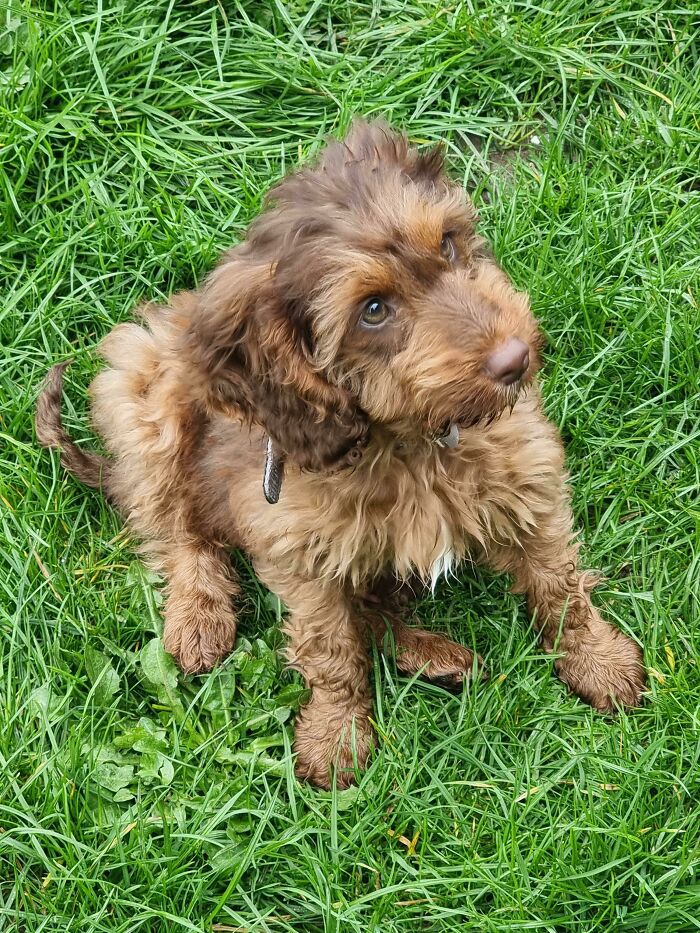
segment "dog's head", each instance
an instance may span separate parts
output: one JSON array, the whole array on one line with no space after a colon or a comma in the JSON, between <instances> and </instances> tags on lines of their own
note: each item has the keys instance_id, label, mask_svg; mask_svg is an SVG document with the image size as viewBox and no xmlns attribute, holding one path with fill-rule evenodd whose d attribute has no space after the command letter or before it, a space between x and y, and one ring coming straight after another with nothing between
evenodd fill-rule
<instances>
[{"instance_id":1,"label":"dog's head","mask_svg":"<svg viewBox=\"0 0 700 933\"><path fill-rule=\"evenodd\" d=\"M206 381L208 400L219 409L240 412L260 423L286 455L305 468L321 469L356 458L371 423L379 423L404 436L435 434L454 421L465 426L497 415L514 403L538 366L539 333L525 295L516 292L475 232L475 214L462 189L445 176L441 151L418 152L384 124L357 122L344 141L329 143L316 163L285 178L268 194L268 209L252 224L245 242L227 255L204 285L187 336L188 347Z\"/></svg>"}]
</instances>

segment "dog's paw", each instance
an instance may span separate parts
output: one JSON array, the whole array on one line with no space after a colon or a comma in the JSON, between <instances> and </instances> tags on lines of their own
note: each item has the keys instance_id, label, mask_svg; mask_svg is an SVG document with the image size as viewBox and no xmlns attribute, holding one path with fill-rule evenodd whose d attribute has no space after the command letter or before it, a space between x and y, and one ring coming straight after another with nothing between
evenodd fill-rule
<instances>
[{"instance_id":1,"label":"dog's paw","mask_svg":"<svg viewBox=\"0 0 700 933\"><path fill-rule=\"evenodd\" d=\"M483 660L480 656L476 656L476 667L474 652L442 636L428 634L426 640L426 654L429 662L423 673L424 678L451 691L460 691L465 681L474 676L480 679L488 679Z\"/></svg>"},{"instance_id":2,"label":"dog's paw","mask_svg":"<svg viewBox=\"0 0 700 933\"><path fill-rule=\"evenodd\" d=\"M642 652L638 645L615 627L596 617L595 624L590 626L584 634L579 634L564 647L566 654L555 662L555 668L560 679L583 700L602 713L614 713L621 707L636 707L641 704L646 681Z\"/></svg>"},{"instance_id":3,"label":"dog's paw","mask_svg":"<svg viewBox=\"0 0 700 933\"><path fill-rule=\"evenodd\" d=\"M229 633L222 633L222 637L211 637L210 632L197 638L189 639L186 645L173 650L168 647L167 641L164 641L164 648L172 654L178 665L185 674L192 674L205 673L212 670L218 662L228 656L233 648L235 640L235 633L232 637Z\"/></svg>"},{"instance_id":4,"label":"dog's paw","mask_svg":"<svg viewBox=\"0 0 700 933\"><path fill-rule=\"evenodd\" d=\"M397 644L396 653L396 664L401 673L412 674L420 671L423 678L450 691L460 691L464 682L474 675L483 679L487 678L482 658L476 656L476 668L474 652L440 634L428 632L420 629L405 628L401 634L402 638Z\"/></svg>"},{"instance_id":5,"label":"dog's paw","mask_svg":"<svg viewBox=\"0 0 700 933\"><path fill-rule=\"evenodd\" d=\"M294 749L296 757L295 773L300 780L305 780L323 789L330 789L332 782L341 789L355 783L357 773L365 768L369 757L375 746L375 735L369 720L369 712L366 708L351 710L328 709L324 715L321 705L313 700L301 710L296 722Z\"/></svg>"},{"instance_id":6,"label":"dog's paw","mask_svg":"<svg viewBox=\"0 0 700 933\"><path fill-rule=\"evenodd\" d=\"M171 599L166 603L163 641L165 650L172 655L183 672L187 674L196 674L208 671L229 654L234 647L236 632L235 616L229 606L198 606L196 600Z\"/></svg>"}]
</instances>

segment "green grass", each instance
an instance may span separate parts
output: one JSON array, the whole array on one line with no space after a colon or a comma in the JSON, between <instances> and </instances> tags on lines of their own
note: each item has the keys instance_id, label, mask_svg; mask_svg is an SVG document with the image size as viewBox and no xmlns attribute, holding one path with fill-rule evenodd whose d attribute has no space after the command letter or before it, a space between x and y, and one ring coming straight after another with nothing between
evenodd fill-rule
<instances>
[{"instance_id":1,"label":"green grass","mask_svg":"<svg viewBox=\"0 0 700 933\"><path fill-rule=\"evenodd\" d=\"M697 6L646 0L484 0L480 3L376 1L30 3L0 9L0 341L0 558L0 930L18 931L359 931L638 931L676 933L700 929L700 571L699 492L700 16ZM256 214L267 186L357 114L384 114L418 141L445 140L451 172L470 189L495 252L518 285L528 289L548 339L543 380L546 405L567 443L577 521L585 534L585 560L608 576L597 597L610 618L643 643L652 673L646 706L606 721L566 694L532 635L522 602L509 594L506 581L470 571L419 606L423 620L483 652L493 678L454 697L433 686L406 681L379 658L374 671L379 751L357 789L323 794L294 781L290 752L291 726L301 687L280 661L277 606L240 561L246 585L239 647L223 668L206 677L178 678L160 649L159 592L117 517L97 495L78 486L33 439L32 410L41 378L50 364L72 355L66 420L77 436L88 440L85 398L97 341L139 301L195 284Z\"/></svg>"}]
</instances>

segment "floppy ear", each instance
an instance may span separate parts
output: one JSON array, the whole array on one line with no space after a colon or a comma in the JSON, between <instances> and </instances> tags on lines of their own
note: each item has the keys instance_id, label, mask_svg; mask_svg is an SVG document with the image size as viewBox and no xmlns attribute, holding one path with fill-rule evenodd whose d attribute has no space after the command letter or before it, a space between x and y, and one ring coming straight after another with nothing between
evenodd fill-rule
<instances>
[{"instance_id":1,"label":"floppy ear","mask_svg":"<svg viewBox=\"0 0 700 933\"><path fill-rule=\"evenodd\" d=\"M319 470L344 462L352 463L366 440L367 419L344 390L330 383L312 368L304 346L304 336L289 310L277 296L269 265L238 254L234 250L212 274L199 294L199 302L185 336L185 352L194 364L203 396L213 409L260 424L279 450L304 469Z\"/></svg>"}]
</instances>

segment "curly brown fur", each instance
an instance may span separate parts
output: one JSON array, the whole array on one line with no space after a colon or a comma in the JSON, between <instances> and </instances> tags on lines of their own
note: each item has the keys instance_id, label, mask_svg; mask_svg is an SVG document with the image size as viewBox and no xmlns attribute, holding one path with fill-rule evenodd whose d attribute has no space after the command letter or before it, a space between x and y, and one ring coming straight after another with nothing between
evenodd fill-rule
<instances>
[{"instance_id":1,"label":"curly brown fur","mask_svg":"<svg viewBox=\"0 0 700 933\"><path fill-rule=\"evenodd\" d=\"M385 125L358 122L344 141L329 144L317 161L279 182L243 243L227 253L199 290L175 294L167 305L142 308L141 322L118 325L101 345L107 365L91 386L93 421L111 454L107 490L168 582L163 638L185 671L207 671L231 649L235 636L234 598L238 589L226 549L240 547L250 555L260 579L285 602L290 664L301 672L312 693L296 728L297 772L322 786L351 781L373 748L367 641L370 632L382 647L394 646L399 667L457 685L475 666L472 652L445 639L410 627L367 597L381 578L430 580L469 555L513 576L517 590L526 593L546 650L557 653L556 670L569 687L600 711L639 702L645 681L638 645L601 619L590 600L591 576L579 569L560 438L543 413L535 378L540 337L525 295L516 291L475 232L475 214L461 189L444 175L440 152L418 153ZM64 464L91 486L106 472L102 460L75 447L60 426L60 368L53 370L37 410L37 433L42 444L61 447ZM268 435L287 464L279 504L267 504L261 484ZM434 440L455 422L461 428L457 447L440 447Z\"/></svg>"}]
</instances>

